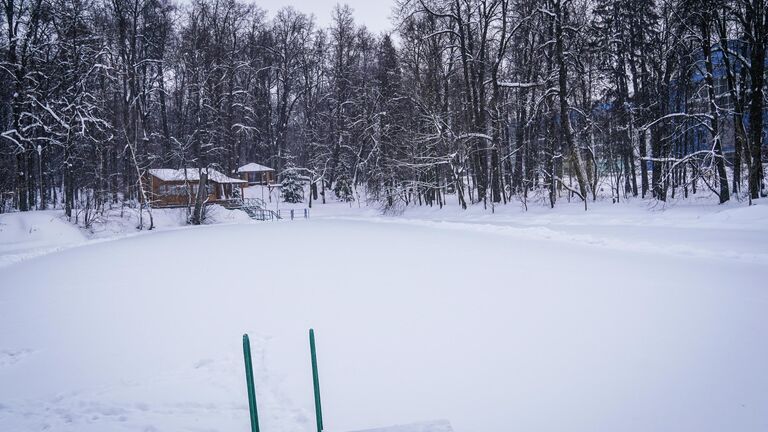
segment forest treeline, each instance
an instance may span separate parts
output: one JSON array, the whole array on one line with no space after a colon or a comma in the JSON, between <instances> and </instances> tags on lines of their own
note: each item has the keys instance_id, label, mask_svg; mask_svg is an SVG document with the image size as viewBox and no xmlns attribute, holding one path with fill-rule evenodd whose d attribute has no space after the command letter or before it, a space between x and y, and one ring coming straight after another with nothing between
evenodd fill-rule
<instances>
[{"instance_id":1,"label":"forest treeline","mask_svg":"<svg viewBox=\"0 0 768 432\"><path fill-rule=\"evenodd\" d=\"M310 186L310 199L372 200L393 211L410 204L443 205L448 195L462 206L480 202L490 205L536 198L554 205L560 199L592 201L600 192L617 200L632 196L662 200L703 190L725 201L758 198L763 194L765 57L768 22L765 0L398 0L393 5L392 32L375 35L354 20L354 10L343 4L332 9L329 27L318 27L314 17L287 6L269 15L255 3L232 0L195 0L178 4L163 0L2 0L3 12L0 78L0 190L3 209L27 210L62 205L70 216L74 209L140 204L147 168L211 167L227 174L254 160L278 169L295 165Z\"/></svg>"}]
</instances>

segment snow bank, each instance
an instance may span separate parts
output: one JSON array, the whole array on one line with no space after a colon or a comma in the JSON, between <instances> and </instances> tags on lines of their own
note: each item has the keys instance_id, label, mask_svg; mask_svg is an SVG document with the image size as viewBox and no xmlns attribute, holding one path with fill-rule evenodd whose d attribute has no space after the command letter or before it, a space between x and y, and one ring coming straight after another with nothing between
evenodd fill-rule
<instances>
[{"instance_id":1,"label":"snow bank","mask_svg":"<svg viewBox=\"0 0 768 432\"><path fill-rule=\"evenodd\" d=\"M145 230L138 230L139 222L139 212L130 208L115 208L106 211L103 215L96 217L91 226L84 228L80 225L67 221L62 210L20 212L0 214L0 267L43 255L56 252L95 241L108 241L138 235L144 235L154 232L187 227L187 210L183 208L153 209L154 228L151 232L146 230L149 226L149 217L147 212L143 214ZM209 205L205 225L230 224L234 223L241 224L255 223L245 212L238 210L229 210L219 205Z\"/></svg>"},{"instance_id":2,"label":"snow bank","mask_svg":"<svg viewBox=\"0 0 768 432\"><path fill-rule=\"evenodd\" d=\"M90 238L113 238L137 234L136 228L139 224L139 215L137 210L128 208L124 209L117 208L107 211L104 216L98 219L94 225L87 230ZM176 229L188 226L188 210L184 208L163 208L152 210L153 223L155 232L170 229ZM249 223L253 222L246 213L240 210L229 210L217 204L206 206L206 219L204 223L208 225L234 223ZM149 227L149 215L146 210L143 215L143 221L145 230Z\"/></svg>"},{"instance_id":3,"label":"snow bank","mask_svg":"<svg viewBox=\"0 0 768 432\"><path fill-rule=\"evenodd\" d=\"M615 204L604 201L590 203L590 210L585 212L580 202L562 203L554 209L542 206L531 206L528 211L512 204L496 207L494 212L479 203L465 210L455 207L409 207L401 217L382 216L373 208L350 209L348 205L331 204L311 210L314 219L370 221L401 226L409 225L463 232L470 231L528 239L595 246L617 251L632 251L674 256L738 260L768 266L768 200L758 200L751 207L746 203L732 202L725 205L712 204L710 199L675 202L664 204L633 200Z\"/></svg>"},{"instance_id":4,"label":"snow bank","mask_svg":"<svg viewBox=\"0 0 768 432\"><path fill-rule=\"evenodd\" d=\"M46 254L70 246L84 242L87 238L83 232L76 226L69 223L61 217L61 211L37 211L22 213L10 213L0 214L0 267L29 258Z\"/></svg>"}]
</instances>

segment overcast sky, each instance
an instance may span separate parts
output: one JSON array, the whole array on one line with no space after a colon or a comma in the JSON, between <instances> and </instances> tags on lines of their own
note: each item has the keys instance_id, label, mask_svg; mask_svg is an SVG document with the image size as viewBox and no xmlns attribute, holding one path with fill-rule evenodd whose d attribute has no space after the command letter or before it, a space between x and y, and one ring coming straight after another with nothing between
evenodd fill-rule
<instances>
[{"instance_id":1,"label":"overcast sky","mask_svg":"<svg viewBox=\"0 0 768 432\"><path fill-rule=\"evenodd\" d=\"M277 9L286 6L291 6L303 12L315 14L316 22L322 27L327 27L331 21L331 13L334 6L338 3L345 3L353 8L356 23L365 25L374 35L392 29L390 17L393 0L349 0L345 1L333 0L255 0L255 4L269 11L271 17Z\"/></svg>"}]
</instances>

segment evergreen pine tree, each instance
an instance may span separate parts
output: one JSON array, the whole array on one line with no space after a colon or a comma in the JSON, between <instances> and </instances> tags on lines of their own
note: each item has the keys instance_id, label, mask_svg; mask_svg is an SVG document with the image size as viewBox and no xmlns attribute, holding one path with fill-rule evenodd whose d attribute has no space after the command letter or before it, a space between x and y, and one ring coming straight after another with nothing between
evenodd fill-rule
<instances>
[{"instance_id":1,"label":"evergreen pine tree","mask_svg":"<svg viewBox=\"0 0 768 432\"><path fill-rule=\"evenodd\" d=\"M297 168L292 161L288 160L286 166L281 175L282 179L281 184L282 184L281 191L284 202L291 203L296 203L303 202L303 188L300 182L299 174Z\"/></svg>"},{"instance_id":2,"label":"evergreen pine tree","mask_svg":"<svg viewBox=\"0 0 768 432\"><path fill-rule=\"evenodd\" d=\"M336 181L334 188L334 192L339 200L343 202L350 202L354 200L353 192L351 186L350 181L345 171L344 170Z\"/></svg>"}]
</instances>

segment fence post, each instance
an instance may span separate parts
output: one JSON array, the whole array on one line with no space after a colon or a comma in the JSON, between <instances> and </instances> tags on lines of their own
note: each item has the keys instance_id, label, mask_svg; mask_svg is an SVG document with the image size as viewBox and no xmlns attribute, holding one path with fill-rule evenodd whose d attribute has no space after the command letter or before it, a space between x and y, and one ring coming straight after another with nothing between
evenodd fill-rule
<instances>
[{"instance_id":1,"label":"fence post","mask_svg":"<svg viewBox=\"0 0 768 432\"><path fill-rule=\"evenodd\" d=\"M291 220L294 220L294 209L292 209L290 210Z\"/></svg>"},{"instance_id":2,"label":"fence post","mask_svg":"<svg viewBox=\"0 0 768 432\"><path fill-rule=\"evenodd\" d=\"M243 334L243 348L245 364L247 386L249 407L250 416L251 432L259 432L259 426L255 395L255 388L254 386L250 344L248 334Z\"/></svg>"},{"instance_id":3,"label":"fence post","mask_svg":"<svg viewBox=\"0 0 768 432\"><path fill-rule=\"evenodd\" d=\"M309 333L312 369L315 407L317 432L323 432L323 425L319 383L318 372L315 343L314 330L310 328Z\"/></svg>"}]
</instances>

